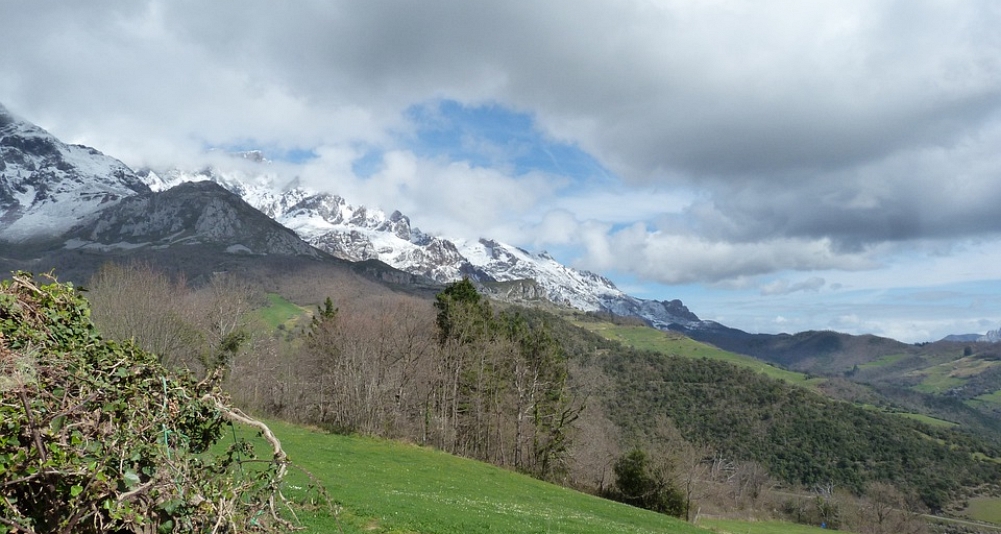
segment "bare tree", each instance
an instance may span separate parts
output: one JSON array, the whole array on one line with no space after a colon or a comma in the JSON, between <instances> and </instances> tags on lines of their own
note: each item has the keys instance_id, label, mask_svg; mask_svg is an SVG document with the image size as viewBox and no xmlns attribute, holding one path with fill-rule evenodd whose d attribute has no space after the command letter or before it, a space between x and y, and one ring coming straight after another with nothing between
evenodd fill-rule
<instances>
[{"instance_id":1,"label":"bare tree","mask_svg":"<svg viewBox=\"0 0 1001 534\"><path fill-rule=\"evenodd\" d=\"M152 268L148 263L134 262L124 265L107 263L91 279L88 298L91 303L93 320L105 335L113 339L122 340L132 339L146 350L157 355L167 367L189 367L196 363L191 355L200 353L204 340L204 334L198 326L190 308L186 303L191 293L184 280L172 280L166 275Z\"/></svg>"}]
</instances>

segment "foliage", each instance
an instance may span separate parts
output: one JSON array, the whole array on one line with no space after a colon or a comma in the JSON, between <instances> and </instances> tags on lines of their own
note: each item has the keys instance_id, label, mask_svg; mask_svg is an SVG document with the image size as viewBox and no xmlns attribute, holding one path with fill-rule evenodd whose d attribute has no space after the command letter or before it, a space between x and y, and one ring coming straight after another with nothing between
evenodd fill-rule
<instances>
[{"instance_id":1,"label":"foliage","mask_svg":"<svg viewBox=\"0 0 1001 534\"><path fill-rule=\"evenodd\" d=\"M448 286L436 296L438 338L441 346L442 366L448 370L443 389L452 391L451 400L437 407L456 424L455 445L450 450L477 458L495 461L509 456L513 466L546 479L559 478L567 470L569 430L581 409L568 390L567 354L549 331L545 321L530 322L520 312L507 312L495 315L488 301L481 297L468 278Z\"/></svg>"},{"instance_id":2,"label":"foliage","mask_svg":"<svg viewBox=\"0 0 1001 534\"><path fill-rule=\"evenodd\" d=\"M228 406L218 388L221 373L214 373L198 383L186 376L170 377L155 356L132 345L103 340L91 322L88 304L72 286L55 283L37 285L28 273L16 273L12 280L0 283L0 486L0 532L119 532L278 531L290 525L276 511L276 489L286 469L284 452L266 427ZM243 471L243 464L254 457L243 442L235 443L221 456L206 453L232 420L255 425L273 445L273 460L261 460L265 468Z\"/></svg>"},{"instance_id":3,"label":"foliage","mask_svg":"<svg viewBox=\"0 0 1001 534\"><path fill-rule=\"evenodd\" d=\"M670 482L664 470L653 467L644 451L638 448L632 450L617 460L613 468L616 476L615 489L608 494L613 499L634 506L678 517L686 516L685 499L681 491Z\"/></svg>"},{"instance_id":4,"label":"foliage","mask_svg":"<svg viewBox=\"0 0 1001 534\"><path fill-rule=\"evenodd\" d=\"M486 337L493 317L493 312L487 300L482 297L467 277L461 281L450 284L437 294L434 305L437 310L436 323L438 330L440 343L444 344L451 339L457 340L462 343L468 343Z\"/></svg>"},{"instance_id":5,"label":"foliage","mask_svg":"<svg viewBox=\"0 0 1001 534\"><path fill-rule=\"evenodd\" d=\"M651 414L661 414L671 418L687 440L701 444L710 444L727 457L763 463L777 479L809 487L830 483L860 494L871 481L884 481L920 495L927 507L938 511L964 487L974 487L997 480L1001 471L996 463L975 460L976 452L996 458L998 451L975 436L945 428L933 428L916 421L875 412L843 402L833 401L803 388L793 386L723 362L672 357L639 351L613 350L602 358L603 368L619 382L615 397L607 399L611 410L623 426L639 433L651 424Z\"/></svg>"}]
</instances>

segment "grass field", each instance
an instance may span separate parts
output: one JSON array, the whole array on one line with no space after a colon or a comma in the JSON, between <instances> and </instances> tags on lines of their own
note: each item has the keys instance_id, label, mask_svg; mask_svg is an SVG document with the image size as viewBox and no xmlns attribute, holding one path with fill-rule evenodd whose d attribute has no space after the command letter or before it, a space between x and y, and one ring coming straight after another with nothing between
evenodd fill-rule
<instances>
[{"instance_id":1,"label":"grass field","mask_svg":"<svg viewBox=\"0 0 1001 534\"><path fill-rule=\"evenodd\" d=\"M269 423L293 461L315 475L342 509L337 520L326 511L299 511L298 515L307 533L335 533L460 534L485 532L595 534L634 533L704 534L708 532L676 519L590 496L482 463L463 459L422 447L368 438L339 436L281 423ZM295 499L303 499L310 479L293 469L290 473L287 495Z\"/></svg>"},{"instance_id":2,"label":"grass field","mask_svg":"<svg viewBox=\"0 0 1001 534\"><path fill-rule=\"evenodd\" d=\"M862 364L859 367L863 369L884 367L902 360L908 356L905 354L890 354L882 357L876 360Z\"/></svg>"},{"instance_id":3,"label":"grass field","mask_svg":"<svg viewBox=\"0 0 1001 534\"><path fill-rule=\"evenodd\" d=\"M884 412L893 415L905 417L919 421L933 427L948 428L958 426L957 423L922 414L902 412Z\"/></svg>"},{"instance_id":4,"label":"grass field","mask_svg":"<svg viewBox=\"0 0 1001 534\"><path fill-rule=\"evenodd\" d=\"M969 507L965 510L965 515L970 518L975 520L1001 524L1001 499L997 498L983 497L981 498L972 498L969 502Z\"/></svg>"},{"instance_id":5,"label":"grass field","mask_svg":"<svg viewBox=\"0 0 1001 534\"><path fill-rule=\"evenodd\" d=\"M691 339L676 333L661 331L650 327L617 325L610 323L580 322L575 324L607 338L641 350L649 350L665 354L693 358L705 358L725 361L738 365L751 368L772 378L781 379L793 384L811 386L824 379L810 379L805 374L781 369L751 357L732 353Z\"/></svg>"},{"instance_id":6,"label":"grass field","mask_svg":"<svg viewBox=\"0 0 1001 534\"><path fill-rule=\"evenodd\" d=\"M927 393L941 394L952 388L960 387L971 377L984 372L998 363L972 357L966 357L949 361L916 372L924 377L914 389Z\"/></svg>"},{"instance_id":7,"label":"grass field","mask_svg":"<svg viewBox=\"0 0 1001 534\"><path fill-rule=\"evenodd\" d=\"M291 328L297 320L305 316L308 310L297 305L287 300L278 294L271 293L267 295L268 305L254 312L256 316L264 325L273 330L277 329L283 325L287 328Z\"/></svg>"},{"instance_id":8,"label":"grass field","mask_svg":"<svg viewBox=\"0 0 1001 534\"><path fill-rule=\"evenodd\" d=\"M984 407L990 409L1001 409L1001 390L989 394L981 395L967 402L975 408L979 408Z\"/></svg>"}]
</instances>

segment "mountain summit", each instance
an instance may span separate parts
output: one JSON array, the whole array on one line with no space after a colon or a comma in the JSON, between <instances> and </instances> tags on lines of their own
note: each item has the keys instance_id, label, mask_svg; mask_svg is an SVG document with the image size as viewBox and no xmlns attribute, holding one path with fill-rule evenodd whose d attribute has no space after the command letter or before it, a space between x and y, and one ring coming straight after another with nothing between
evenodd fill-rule
<instances>
[{"instance_id":1,"label":"mountain summit","mask_svg":"<svg viewBox=\"0 0 1001 534\"><path fill-rule=\"evenodd\" d=\"M400 270L442 284L468 277L499 297L524 300L544 299L561 306L640 317L657 328L703 329L714 324L702 321L679 301L664 302L638 299L625 294L605 277L563 265L545 252L536 254L492 239L454 239L428 234L413 226L405 214L353 205L338 195L308 190L271 172L270 163L259 153L238 154L243 171L223 171L209 167L195 171L143 169L136 173L119 161L89 147L64 144L49 133L0 107L0 240L13 244L41 241L72 251L126 251L137 248L156 250L175 246L197 244L232 254L272 254L320 257L324 253L353 262L376 260Z\"/></svg>"},{"instance_id":2,"label":"mountain summit","mask_svg":"<svg viewBox=\"0 0 1001 534\"><path fill-rule=\"evenodd\" d=\"M94 149L78 145L66 145L43 129L19 118L0 105L0 241L21 242L44 239L65 232L73 226L91 218L96 212L129 196L150 192L149 187L125 164Z\"/></svg>"},{"instance_id":3,"label":"mountain summit","mask_svg":"<svg viewBox=\"0 0 1001 534\"><path fill-rule=\"evenodd\" d=\"M511 298L513 294L490 283L511 283L528 280L534 281L534 288L522 287L514 292L519 300L544 299L558 305L586 311L611 312L620 315L640 317L655 327L666 329L674 325L694 330L708 326L679 301L659 301L639 299L625 294L605 277L563 265L546 253L535 254L514 246L485 238L470 240L430 235L411 225L410 219L397 210L388 215L382 210L353 205L338 195L307 190L294 182L282 187L280 178L270 172L267 160L255 158L260 166L257 171L225 171L214 168L203 168L195 171L142 169L138 173L152 189L165 190L187 182L212 181L224 187L297 234L308 243L336 257L351 261L378 260L400 270L442 283L449 283L467 277L482 284L497 296Z\"/></svg>"}]
</instances>

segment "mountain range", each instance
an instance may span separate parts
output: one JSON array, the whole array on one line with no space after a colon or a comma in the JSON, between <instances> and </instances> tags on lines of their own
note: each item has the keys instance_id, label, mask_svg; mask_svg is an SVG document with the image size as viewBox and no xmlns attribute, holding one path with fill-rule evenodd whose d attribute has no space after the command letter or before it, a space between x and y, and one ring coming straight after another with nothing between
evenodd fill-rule
<instances>
[{"instance_id":1,"label":"mountain range","mask_svg":"<svg viewBox=\"0 0 1001 534\"><path fill-rule=\"evenodd\" d=\"M643 300L624 293L605 277L564 265L545 252L535 253L488 238L473 240L449 238L421 232L405 214L353 205L338 195L305 189L274 174L261 154L253 152L235 155L255 163L257 172L203 168L192 171L181 168L133 170L120 161L89 147L65 144L41 128L15 116L0 105L0 240L9 251L20 247L96 252L167 249L185 245L212 246L228 254L332 257L353 262L377 261L432 283L444 284L468 277L494 296L519 301L548 301L556 305L586 311L638 317L658 328L713 329L717 324L701 320L680 301Z\"/></svg>"},{"instance_id":2,"label":"mountain range","mask_svg":"<svg viewBox=\"0 0 1001 534\"><path fill-rule=\"evenodd\" d=\"M0 268L30 266L31 262L9 262L16 248L22 256L57 255L72 269L74 261L65 259L68 252L125 253L138 250L160 251L195 245L231 255L265 256L273 255L315 259L334 258L350 262L389 266L389 271L377 269L383 279L434 286L469 278L495 298L518 302L547 302L560 307L638 318L658 329L675 331L737 352L759 356L779 346L789 349L788 335L751 334L700 318L678 300L663 301L642 299L627 295L604 276L563 265L545 252L535 253L488 238L473 240L428 234L413 225L405 214L355 205L337 194L314 191L300 186L297 179L280 176L259 151L231 155L245 160L231 169L201 168L132 169L122 162L87 146L66 144L34 124L13 115L0 104L0 244ZM944 342L1001 342L1001 329L986 333L948 336Z\"/></svg>"}]
</instances>

